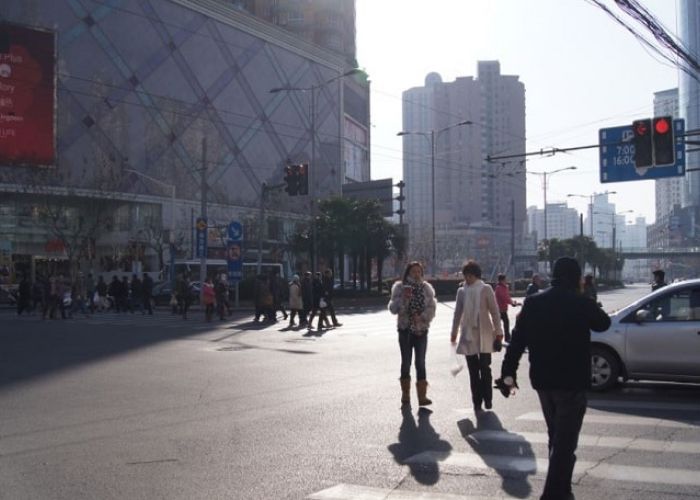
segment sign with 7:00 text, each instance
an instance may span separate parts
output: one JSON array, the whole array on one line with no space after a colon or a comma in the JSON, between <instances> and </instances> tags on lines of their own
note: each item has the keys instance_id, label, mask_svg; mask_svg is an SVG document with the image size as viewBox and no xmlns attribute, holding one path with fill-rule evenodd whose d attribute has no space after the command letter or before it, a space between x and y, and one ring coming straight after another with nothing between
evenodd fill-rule
<instances>
[{"instance_id":1,"label":"sign with 7:00 text","mask_svg":"<svg viewBox=\"0 0 700 500\"><path fill-rule=\"evenodd\" d=\"M631 125L600 129L599 133L600 169L600 183L607 183L658 179L663 178L684 176L686 167L684 135L685 131L685 121L681 119L673 120L675 143L675 164L661 167L656 166L641 168L637 168L635 163L634 133Z\"/></svg>"}]
</instances>

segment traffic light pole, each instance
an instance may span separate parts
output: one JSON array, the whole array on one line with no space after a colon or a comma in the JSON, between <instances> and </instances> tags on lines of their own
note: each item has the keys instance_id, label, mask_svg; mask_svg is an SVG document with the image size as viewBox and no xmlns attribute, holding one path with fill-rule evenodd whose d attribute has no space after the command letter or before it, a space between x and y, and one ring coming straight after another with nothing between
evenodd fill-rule
<instances>
[{"instance_id":1,"label":"traffic light pole","mask_svg":"<svg viewBox=\"0 0 700 500\"><path fill-rule=\"evenodd\" d=\"M281 184L269 186L264 181L261 186L261 194L259 212L258 243L256 272L260 276L262 269L262 264L263 242L264 234L266 231L266 198L268 194L273 191L282 189L286 184Z\"/></svg>"}]
</instances>

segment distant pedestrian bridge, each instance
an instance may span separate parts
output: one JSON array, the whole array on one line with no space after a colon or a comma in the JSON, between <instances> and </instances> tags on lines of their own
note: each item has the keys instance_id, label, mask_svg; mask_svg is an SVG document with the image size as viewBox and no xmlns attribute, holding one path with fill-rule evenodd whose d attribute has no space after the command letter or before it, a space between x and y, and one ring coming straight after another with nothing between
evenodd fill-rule
<instances>
[{"instance_id":1,"label":"distant pedestrian bridge","mask_svg":"<svg viewBox=\"0 0 700 500\"><path fill-rule=\"evenodd\" d=\"M621 254L623 258L632 260L639 259L667 258L690 257L700 257L700 247L678 247L648 248L644 247L642 248L623 248Z\"/></svg>"}]
</instances>

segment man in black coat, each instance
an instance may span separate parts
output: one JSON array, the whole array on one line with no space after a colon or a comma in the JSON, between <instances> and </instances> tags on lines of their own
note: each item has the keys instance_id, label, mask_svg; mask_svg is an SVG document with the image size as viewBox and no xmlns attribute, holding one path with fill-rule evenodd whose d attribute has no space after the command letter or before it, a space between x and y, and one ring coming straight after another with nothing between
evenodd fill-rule
<instances>
[{"instance_id":1,"label":"man in black coat","mask_svg":"<svg viewBox=\"0 0 700 500\"><path fill-rule=\"evenodd\" d=\"M610 317L592 300L580 292L581 270L576 260L566 257L556 261L553 272L552 287L526 299L502 365L501 378L497 383L497 387L504 389L517 387L516 376L519 361L526 348L529 352L531 384L538 394L548 430L549 440L549 469L541 500L572 499L571 480L576 459L575 452L587 404L586 393L591 384L590 331L605 331L611 326Z\"/></svg>"}]
</instances>

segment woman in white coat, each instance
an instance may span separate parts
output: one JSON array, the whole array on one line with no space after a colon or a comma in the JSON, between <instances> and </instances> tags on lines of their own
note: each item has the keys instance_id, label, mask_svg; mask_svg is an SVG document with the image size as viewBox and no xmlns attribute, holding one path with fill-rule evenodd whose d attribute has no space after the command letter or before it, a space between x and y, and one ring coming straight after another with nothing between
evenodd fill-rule
<instances>
[{"instance_id":1,"label":"woman in white coat","mask_svg":"<svg viewBox=\"0 0 700 500\"><path fill-rule=\"evenodd\" d=\"M289 297L290 319L289 328L296 327L295 318L298 314L301 327L305 321L303 313L304 306L300 281L300 277L298 275L294 275L292 281L289 286Z\"/></svg>"},{"instance_id":2,"label":"woman in white coat","mask_svg":"<svg viewBox=\"0 0 700 500\"><path fill-rule=\"evenodd\" d=\"M502 341L503 333L498 305L492 287L481 280L482 272L480 267L476 262L470 261L463 267L464 285L458 290L451 337L453 345L457 340L457 335L461 329L461 334L457 348L457 354L465 354L470 376L470 383L474 408L475 412L480 412L484 403L486 409L492 409L492 393L491 357L494 350L495 340Z\"/></svg>"}]
</instances>

